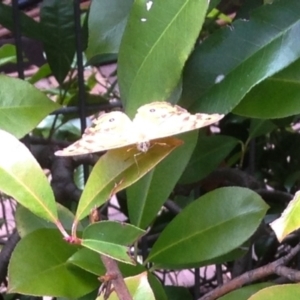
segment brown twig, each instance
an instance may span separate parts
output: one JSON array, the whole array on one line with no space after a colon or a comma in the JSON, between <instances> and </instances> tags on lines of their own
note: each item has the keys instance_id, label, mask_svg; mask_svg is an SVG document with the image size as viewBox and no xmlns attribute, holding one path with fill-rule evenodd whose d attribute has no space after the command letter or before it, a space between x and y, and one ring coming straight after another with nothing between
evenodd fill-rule
<instances>
[{"instance_id":1,"label":"brown twig","mask_svg":"<svg viewBox=\"0 0 300 300\"><path fill-rule=\"evenodd\" d=\"M213 300L218 298L227 293L243 286L243 285L251 283L255 281L273 274L277 274L277 272L281 272L283 270L282 267L290 261L300 250L300 242L285 256L271 263L251 271L245 273L240 276L233 279L227 283L217 288L203 296L200 300ZM300 275L297 275L296 278Z\"/></svg>"},{"instance_id":2,"label":"brown twig","mask_svg":"<svg viewBox=\"0 0 300 300\"><path fill-rule=\"evenodd\" d=\"M101 255L101 259L106 269L107 273L106 275L108 275L111 279L111 281L112 285L113 283L114 289L120 300L132 300L132 298L126 285L121 272L120 271L117 262L111 258L107 257L108 256Z\"/></svg>"}]
</instances>

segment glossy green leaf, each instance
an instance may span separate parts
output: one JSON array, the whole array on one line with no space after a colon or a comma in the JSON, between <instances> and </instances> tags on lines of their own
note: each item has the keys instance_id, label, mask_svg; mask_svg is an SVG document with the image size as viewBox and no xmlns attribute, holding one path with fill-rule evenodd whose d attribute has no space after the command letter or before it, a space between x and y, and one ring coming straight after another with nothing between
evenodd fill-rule
<instances>
[{"instance_id":1,"label":"glossy green leaf","mask_svg":"<svg viewBox=\"0 0 300 300\"><path fill-rule=\"evenodd\" d=\"M17 226L18 233L23 237L28 234L36 230L46 228L51 228L53 229L57 227L52 223L40 218L27 209L23 206L19 205L16 210L15 219ZM74 219L74 214L65 207L58 203L56 203L57 207L58 217L65 230L71 231ZM78 230L82 230L82 227L79 223Z\"/></svg>"},{"instance_id":2,"label":"glossy green leaf","mask_svg":"<svg viewBox=\"0 0 300 300\"><path fill-rule=\"evenodd\" d=\"M198 131L194 131L181 135L180 134L180 139L184 140L184 145L177 149L149 174L127 189L127 202L130 220L132 224L145 229L153 220L161 208L161 207L171 193L175 185L180 177L188 162L195 146L197 139Z\"/></svg>"},{"instance_id":3,"label":"glossy green leaf","mask_svg":"<svg viewBox=\"0 0 300 300\"><path fill-rule=\"evenodd\" d=\"M128 249L127 247L119 247L122 246L128 246L133 244L133 243L146 232L132 225L118 222L110 221L103 221L92 224L85 229L83 233L81 245L102 254L106 255L120 261L132 263L131 257L127 255Z\"/></svg>"},{"instance_id":4,"label":"glossy green leaf","mask_svg":"<svg viewBox=\"0 0 300 300\"><path fill-rule=\"evenodd\" d=\"M152 290L147 278L147 272L143 273L133 277L125 278L125 282L130 294L134 300L153 300L157 299L155 298ZM109 295L109 300L118 300L120 299L117 295L115 291L114 291ZM103 300L105 299L103 295L97 297L96 300Z\"/></svg>"},{"instance_id":5,"label":"glossy green leaf","mask_svg":"<svg viewBox=\"0 0 300 300\"><path fill-rule=\"evenodd\" d=\"M62 1L58 0L48 0L43 2L41 9L41 24L46 31L52 33L48 37L47 43L44 43L44 47L49 65L57 81L62 84L72 64L75 52L75 37L74 14L74 5L72 0L66 0Z\"/></svg>"},{"instance_id":6,"label":"glossy green leaf","mask_svg":"<svg viewBox=\"0 0 300 300\"><path fill-rule=\"evenodd\" d=\"M129 251L128 247L117 244L99 240L89 239L83 239L81 244L82 246L94 251L98 253L122 262L130 264L135 264L134 260L128 252L130 252Z\"/></svg>"},{"instance_id":7,"label":"glossy green leaf","mask_svg":"<svg viewBox=\"0 0 300 300\"><path fill-rule=\"evenodd\" d=\"M229 293L222 297L218 298L220 300L233 300L237 299L242 300L248 300L250 296L262 289L273 285L273 283L269 282L264 282L266 283L262 283L254 284L241 288Z\"/></svg>"},{"instance_id":8,"label":"glossy green leaf","mask_svg":"<svg viewBox=\"0 0 300 300\"><path fill-rule=\"evenodd\" d=\"M0 128L11 133L17 137L20 138L32 130L43 118L56 109L58 109L60 106L49 99L44 94L28 83L22 80L8 77L0 74L0 97L1 101L0 108Z\"/></svg>"},{"instance_id":9,"label":"glossy green leaf","mask_svg":"<svg viewBox=\"0 0 300 300\"><path fill-rule=\"evenodd\" d=\"M68 244L63 240L61 235L57 230L49 229L41 229L33 232L25 236L17 245L12 255L8 269L9 279L8 292L39 296L46 295L56 297L78 298L90 292L99 286L99 282L96 276L85 271L69 263L68 259L77 251L78 247Z\"/></svg>"},{"instance_id":10,"label":"glossy green leaf","mask_svg":"<svg viewBox=\"0 0 300 300\"><path fill-rule=\"evenodd\" d=\"M248 300L267 300L265 299L280 300L284 299L293 300L298 300L300 296L300 284L286 284L268 287L264 289L261 290L255 294L251 296Z\"/></svg>"},{"instance_id":11,"label":"glossy green leaf","mask_svg":"<svg viewBox=\"0 0 300 300\"><path fill-rule=\"evenodd\" d=\"M178 0L150 1L138 0L135 1L129 16L128 22L120 46L118 62L118 76L121 95L125 105L126 111L131 117L136 112L137 108L144 104L157 100L165 100L176 86L180 78L182 69L193 47L203 23L208 5L208 1L190 0Z\"/></svg>"},{"instance_id":12,"label":"glossy green leaf","mask_svg":"<svg viewBox=\"0 0 300 300\"><path fill-rule=\"evenodd\" d=\"M268 78L253 88L243 99L233 111L234 113L248 117L261 118L282 118L300 113L300 105L299 101L300 93L300 75L299 77L300 60L298 60L280 72L269 78Z\"/></svg>"},{"instance_id":13,"label":"glossy green leaf","mask_svg":"<svg viewBox=\"0 0 300 300\"><path fill-rule=\"evenodd\" d=\"M0 66L4 65L8 63L15 63L16 61L16 49L15 45L6 44L1 47L0 48Z\"/></svg>"},{"instance_id":14,"label":"glossy green leaf","mask_svg":"<svg viewBox=\"0 0 300 300\"><path fill-rule=\"evenodd\" d=\"M252 139L259 136L264 135L271 132L272 131L277 127L274 123L268 120L254 119L252 119L250 124L249 133L249 139Z\"/></svg>"},{"instance_id":15,"label":"glossy green leaf","mask_svg":"<svg viewBox=\"0 0 300 300\"><path fill-rule=\"evenodd\" d=\"M45 175L37 162L27 148L12 135L0 129L0 138L1 142L0 153L0 190L16 199L18 202L38 216L54 223L58 221L55 199L54 198L53 192Z\"/></svg>"},{"instance_id":16,"label":"glossy green leaf","mask_svg":"<svg viewBox=\"0 0 300 300\"><path fill-rule=\"evenodd\" d=\"M282 214L281 217L277 219L270 224L271 227L274 231L276 235L278 240L281 242L287 235L296 230L300 227L300 221L299 217L300 211L300 192L297 192L294 197L289 203L287 207Z\"/></svg>"},{"instance_id":17,"label":"glossy green leaf","mask_svg":"<svg viewBox=\"0 0 300 300\"><path fill-rule=\"evenodd\" d=\"M100 258L100 255L94 251L91 250L87 248L82 248L75 253L68 259L68 263L70 263L86 271L96 275L99 276L103 275L107 272Z\"/></svg>"},{"instance_id":18,"label":"glossy green leaf","mask_svg":"<svg viewBox=\"0 0 300 300\"><path fill-rule=\"evenodd\" d=\"M217 136L200 136L196 147L188 165L180 180L180 184L186 184L198 181L202 179L218 167L221 163L237 145L239 141L233 137L227 136L215 135Z\"/></svg>"},{"instance_id":19,"label":"glossy green leaf","mask_svg":"<svg viewBox=\"0 0 300 300\"><path fill-rule=\"evenodd\" d=\"M102 221L90 225L84 230L83 235L83 239L92 239L99 240L122 245L127 246L131 245L140 237L145 234L145 231L141 229L130 224L123 223L115 221Z\"/></svg>"},{"instance_id":20,"label":"glossy green leaf","mask_svg":"<svg viewBox=\"0 0 300 300\"><path fill-rule=\"evenodd\" d=\"M249 20L239 20L233 23L231 27L217 31L196 48L186 66L183 76L183 93L181 101L192 110L196 111L225 113L232 110L254 86L288 66L300 57L300 41L297 37L300 29L300 18L297 12L300 8L300 2L296 0L282 1L275 1L272 5L264 5L254 11L251 15ZM270 99L268 106L276 107Z\"/></svg>"},{"instance_id":21,"label":"glossy green leaf","mask_svg":"<svg viewBox=\"0 0 300 300\"><path fill-rule=\"evenodd\" d=\"M86 53L88 60L98 55L109 53L118 53L120 43L127 21L131 6L132 6L133 0L95 0L91 2L88 20L89 36L88 46Z\"/></svg>"},{"instance_id":22,"label":"glossy green leaf","mask_svg":"<svg viewBox=\"0 0 300 300\"><path fill-rule=\"evenodd\" d=\"M142 153L137 150L135 146L130 146L125 148L121 148L108 151L105 155L102 156L94 167L91 173L79 202L76 214L76 219L79 220L83 218L89 214L91 209L106 202L110 196L132 184L147 173L171 152L182 143L180 140L173 138L166 138L161 140L161 144L154 142L152 146L147 153Z\"/></svg>"},{"instance_id":23,"label":"glossy green leaf","mask_svg":"<svg viewBox=\"0 0 300 300\"><path fill-rule=\"evenodd\" d=\"M215 190L201 197L188 206L178 215L169 224L162 233L154 245L146 261L151 262L160 267L163 266L189 264L209 260L227 253L238 247L250 237L258 227L268 208L259 195L249 189L237 187L228 187ZM222 243L222 247L218 246Z\"/></svg>"}]
</instances>

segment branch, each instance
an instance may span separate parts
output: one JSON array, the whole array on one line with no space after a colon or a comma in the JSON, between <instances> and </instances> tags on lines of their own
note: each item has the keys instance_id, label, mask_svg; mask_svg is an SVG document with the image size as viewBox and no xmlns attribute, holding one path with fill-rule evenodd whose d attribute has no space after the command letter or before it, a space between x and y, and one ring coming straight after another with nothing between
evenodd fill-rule
<instances>
[{"instance_id":1,"label":"branch","mask_svg":"<svg viewBox=\"0 0 300 300\"><path fill-rule=\"evenodd\" d=\"M240 276L233 279L227 283L217 288L203 296L200 300L213 300L219 298L219 297L243 286L243 285L251 283L255 281L273 274L278 274L276 273L282 271L281 267L289 262L300 250L300 242L286 255L275 261L269 264L256 269L245 273Z\"/></svg>"},{"instance_id":2,"label":"branch","mask_svg":"<svg viewBox=\"0 0 300 300\"><path fill-rule=\"evenodd\" d=\"M100 255L102 261L107 271L107 275L111 278L112 278L111 281L113 285L117 295L120 300L132 300L132 298L126 285L122 275L119 269L117 262L111 258L108 257L104 255Z\"/></svg>"}]
</instances>

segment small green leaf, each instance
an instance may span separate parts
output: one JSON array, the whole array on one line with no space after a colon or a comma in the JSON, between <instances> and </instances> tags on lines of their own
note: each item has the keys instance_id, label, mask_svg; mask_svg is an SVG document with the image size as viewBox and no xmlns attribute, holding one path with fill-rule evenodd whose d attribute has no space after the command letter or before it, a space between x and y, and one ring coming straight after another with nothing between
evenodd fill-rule
<instances>
[{"instance_id":1,"label":"small green leaf","mask_svg":"<svg viewBox=\"0 0 300 300\"><path fill-rule=\"evenodd\" d=\"M130 224L122 223L114 221L102 221L90 225L84 230L83 235L83 239L95 239L112 243L114 243L126 246L132 245L138 238L145 234L145 231L141 229Z\"/></svg>"},{"instance_id":2,"label":"small green leaf","mask_svg":"<svg viewBox=\"0 0 300 300\"><path fill-rule=\"evenodd\" d=\"M255 294L251 296L248 300L267 300L265 299L280 300L284 299L293 300L298 300L300 297L300 286L299 282L298 284L294 283L296 284L285 284L268 287L261 290Z\"/></svg>"},{"instance_id":3,"label":"small green leaf","mask_svg":"<svg viewBox=\"0 0 300 300\"><path fill-rule=\"evenodd\" d=\"M168 98L180 79L182 69L190 53L193 48L204 20L209 1L181 0L149 1L138 0L133 4L121 43L119 52L118 63L118 75L121 97L125 104L126 111L131 117L135 113L138 107L154 100L164 100ZM154 66L160 66L156 69Z\"/></svg>"},{"instance_id":4,"label":"small green leaf","mask_svg":"<svg viewBox=\"0 0 300 300\"><path fill-rule=\"evenodd\" d=\"M39 122L51 112L59 108L61 106L52 101L32 85L22 80L8 77L0 74L0 97L1 101L0 110L0 128L11 133L17 137L20 138L29 132L37 126Z\"/></svg>"},{"instance_id":5,"label":"small green leaf","mask_svg":"<svg viewBox=\"0 0 300 300\"><path fill-rule=\"evenodd\" d=\"M229 154L236 146L240 142L235 138L228 136L224 136L218 135L216 136L200 136L196 147L188 165L180 180L180 184L185 184L192 183L198 181L202 179L218 167L221 163Z\"/></svg>"},{"instance_id":6,"label":"small green leaf","mask_svg":"<svg viewBox=\"0 0 300 300\"><path fill-rule=\"evenodd\" d=\"M164 158L177 147L183 143L179 140L174 138L165 138L153 143L153 145L146 154L140 152L133 146L111 150L101 157L93 169L88 180L85 188L79 202L76 214L76 219L80 220L89 214L91 209L106 202L111 195L114 194L132 184L147 173L159 163Z\"/></svg>"},{"instance_id":7,"label":"small green leaf","mask_svg":"<svg viewBox=\"0 0 300 300\"><path fill-rule=\"evenodd\" d=\"M289 203L287 207L282 214L281 217L272 222L270 225L274 231L276 235L278 240L281 242L287 235L296 230L300 227L300 221L299 217L300 211L300 192L297 192L294 197Z\"/></svg>"},{"instance_id":8,"label":"small green leaf","mask_svg":"<svg viewBox=\"0 0 300 300\"><path fill-rule=\"evenodd\" d=\"M125 278L125 282L128 289L132 297L132 299L137 300L155 300L155 298L152 290L149 284L147 277L147 272L142 273L136 276ZM115 291L114 291L109 295L109 300L118 300L120 299L117 295ZM102 295L98 297L97 296L96 300L104 300L103 295Z\"/></svg>"},{"instance_id":9,"label":"small green leaf","mask_svg":"<svg viewBox=\"0 0 300 300\"><path fill-rule=\"evenodd\" d=\"M227 253L238 247L248 239L258 227L268 208L259 195L248 189L237 187L227 187L218 189L203 196L189 205L176 217L169 224L162 233L154 245L146 261L156 264L158 267L171 265L174 266L179 265L197 263L218 257ZM218 246L222 243L222 247Z\"/></svg>"},{"instance_id":10,"label":"small green leaf","mask_svg":"<svg viewBox=\"0 0 300 300\"><path fill-rule=\"evenodd\" d=\"M128 247L104 241L97 240L91 239L83 239L81 245L100 254L104 255L119 261L130 264L135 264L135 262L128 252L130 252L129 251Z\"/></svg>"},{"instance_id":11,"label":"small green leaf","mask_svg":"<svg viewBox=\"0 0 300 300\"><path fill-rule=\"evenodd\" d=\"M1 142L0 153L0 190L16 199L18 202L38 216L54 223L58 222L56 205L53 192L45 175L37 162L27 148L12 135L0 129L0 138Z\"/></svg>"},{"instance_id":12,"label":"small green leaf","mask_svg":"<svg viewBox=\"0 0 300 300\"><path fill-rule=\"evenodd\" d=\"M16 61L16 49L15 45L14 45L7 44L0 47L0 66L4 65L8 63L15 63Z\"/></svg>"},{"instance_id":13,"label":"small green leaf","mask_svg":"<svg viewBox=\"0 0 300 300\"><path fill-rule=\"evenodd\" d=\"M78 247L68 244L62 239L61 235L57 230L49 229L41 229L33 232L25 236L17 245L12 255L9 265L8 273L9 279L8 292L39 296L47 295L55 297L78 298L90 292L99 286L99 282L96 276L81 269L68 262L68 259L77 251Z\"/></svg>"}]
</instances>

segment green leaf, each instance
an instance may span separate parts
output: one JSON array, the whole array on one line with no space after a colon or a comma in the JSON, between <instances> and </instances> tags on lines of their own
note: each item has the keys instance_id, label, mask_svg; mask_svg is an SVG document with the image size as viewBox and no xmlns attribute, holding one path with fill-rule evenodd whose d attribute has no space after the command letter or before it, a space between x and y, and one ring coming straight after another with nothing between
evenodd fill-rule
<instances>
[{"instance_id":1,"label":"green leaf","mask_svg":"<svg viewBox=\"0 0 300 300\"><path fill-rule=\"evenodd\" d=\"M289 203L287 207L282 214L280 218L277 219L270 224L271 227L274 231L276 235L278 240L281 242L287 235L296 230L300 227L300 221L299 217L300 211L300 192L297 192L294 197Z\"/></svg>"},{"instance_id":2,"label":"green leaf","mask_svg":"<svg viewBox=\"0 0 300 300\"><path fill-rule=\"evenodd\" d=\"M153 168L172 151L182 143L181 141L174 138L166 138L160 140L160 143L154 142L152 147L145 153L140 152L133 146L111 150L101 157L93 169L88 180L79 202L76 214L76 220L80 220L89 214L91 209L106 202L109 197L114 194L132 184L147 173Z\"/></svg>"},{"instance_id":3,"label":"green leaf","mask_svg":"<svg viewBox=\"0 0 300 300\"><path fill-rule=\"evenodd\" d=\"M29 132L46 116L51 112L61 107L56 103L47 98L44 94L28 83L22 80L8 77L0 74L0 97L1 101L0 112L0 128L13 134L17 137L20 138Z\"/></svg>"},{"instance_id":4,"label":"green leaf","mask_svg":"<svg viewBox=\"0 0 300 300\"><path fill-rule=\"evenodd\" d=\"M192 156L188 165L185 171L180 179L180 184L186 184L195 182L201 180L218 167L220 164L229 154L236 146L239 142L238 140L232 137L228 136L223 136L220 135L216 136L199 136L197 145Z\"/></svg>"},{"instance_id":5,"label":"green leaf","mask_svg":"<svg viewBox=\"0 0 300 300\"><path fill-rule=\"evenodd\" d=\"M51 75L51 72L50 67L48 63L46 63L39 68L37 72L33 74L31 78L29 79L28 80L29 83L34 84L40 80L47 77Z\"/></svg>"},{"instance_id":6,"label":"green leaf","mask_svg":"<svg viewBox=\"0 0 300 300\"><path fill-rule=\"evenodd\" d=\"M19 205L16 211L15 218L18 232L22 238L23 237L28 234L38 229L48 228L52 228L52 229L56 228L55 224L49 222L43 219L42 219L35 215L23 206ZM74 214L65 207L58 203L56 203L57 207L58 217L65 230L71 231L74 218ZM80 224L77 230L82 230L82 226Z\"/></svg>"},{"instance_id":7,"label":"green leaf","mask_svg":"<svg viewBox=\"0 0 300 300\"><path fill-rule=\"evenodd\" d=\"M128 263L133 263L132 258L128 254L128 248L123 246L128 246L133 244L139 237L145 233L144 231L132 225L118 222L110 221L104 221L92 224L85 229L83 233L81 245L97 252L121 261Z\"/></svg>"},{"instance_id":8,"label":"green leaf","mask_svg":"<svg viewBox=\"0 0 300 300\"><path fill-rule=\"evenodd\" d=\"M250 296L254 294L258 291L262 289L273 285L273 283L269 282L264 282L266 283L262 283L254 284L241 288L229 293L222 297L218 298L220 300L233 300L237 299L242 300L248 300Z\"/></svg>"},{"instance_id":9,"label":"green leaf","mask_svg":"<svg viewBox=\"0 0 300 300\"><path fill-rule=\"evenodd\" d=\"M171 193L175 185L180 177L188 162L195 146L197 139L198 131L194 131L181 135L180 134L180 139L184 140L184 145L177 149L149 174L127 189L127 202L130 220L132 224L145 229L154 219L163 204Z\"/></svg>"},{"instance_id":10,"label":"green leaf","mask_svg":"<svg viewBox=\"0 0 300 300\"><path fill-rule=\"evenodd\" d=\"M19 13L20 21L20 30L24 36L25 36L41 41L47 41L47 40L49 36L44 32L42 27L40 23L35 21L34 19L28 16L23 12L21 10L17 13ZM11 6L10 5L6 5L1 2L0 3L0 23L3 27L7 28L12 31L14 30L14 23L15 21L13 17L12 19L13 13L13 11Z\"/></svg>"},{"instance_id":11,"label":"green leaf","mask_svg":"<svg viewBox=\"0 0 300 300\"><path fill-rule=\"evenodd\" d=\"M258 292L247 299L250 300L267 300L265 299L280 300L284 299L293 300L298 300L300 296L300 284L286 284L269 287L263 289Z\"/></svg>"},{"instance_id":12,"label":"green leaf","mask_svg":"<svg viewBox=\"0 0 300 300\"><path fill-rule=\"evenodd\" d=\"M196 48L186 66L183 76L183 92L181 102L195 111L227 113L232 110L254 86L288 66L300 57L300 41L297 37L300 29L300 19L298 13L292 13L300 9L300 2L296 0L285 1L281 0L269 5L262 6L254 11L249 21L239 20L233 23L231 28L226 28L217 31ZM270 99L268 106L276 107Z\"/></svg>"},{"instance_id":13,"label":"green leaf","mask_svg":"<svg viewBox=\"0 0 300 300\"><path fill-rule=\"evenodd\" d=\"M75 253L68 259L68 263L72 263L74 265L98 276L103 275L107 272L102 262L98 253L87 248L82 248Z\"/></svg>"},{"instance_id":14,"label":"green leaf","mask_svg":"<svg viewBox=\"0 0 300 300\"><path fill-rule=\"evenodd\" d=\"M91 2L88 20L89 35L88 47L86 51L87 58L89 60L98 55L110 53L118 53L119 47L124 30L133 0L95 0Z\"/></svg>"},{"instance_id":15,"label":"green leaf","mask_svg":"<svg viewBox=\"0 0 300 300\"><path fill-rule=\"evenodd\" d=\"M38 216L54 223L58 223L56 205L53 192L45 175L37 162L27 148L12 135L0 129L0 138L1 142L0 153L0 190L16 199L18 202Z\"/></svg>"},{"instance_id":16,"label":"green leaf","mask_svg":"<svg viewBox=\"0 0 300 300\"><path fill-rule=\"evenodd\" d=\"M157 100L165 100L176 86L180 78L182 69L190 53L199 34L200 29L204 20L208 5L208 1L188 0L146 1L141 0L135 1L129 16L128 22L120 46L118 62L118 74L121 97L125 104L126 111L131 117L136 112L137 108L144 104Z\"/></svg>"},{"instance_id":17,"label":"green leaf","mask_svg":"<svg viewBox=\"0 0 300 300\"><path fill-rule=\"evenodd\" d=\"M268 120L254 119L252 119L250 124L249 135L249 140L259 136L264 135L271 132L272 131L277 127L274 123Z\"/></svg>"},{"instance_id":18,"label":"green leaf","mask_svg":"<svg viewBox=\"0 0 300 300\"><path fill-rule=\"evenodd\" d=\"M139 275L127 278L125 278L125 282L128 289L132 297L132 299L137 300L154 300L156 299L150 286L147 277L147 272L145 272ZM109 295L109 300L118 300L120 299L117 295L115 291L114 291ZM96 300L103 300L105 299L103 295L97 297Z\"/></svg>"},{"instance_id":19,"label":"green leaf","mask_svg":"<svg viewBox=\"0 0 300 300\"><path fill-rule=\"evenodd\" d=\"M145 234L145 231L130 224L122 223L114 221L102 221L90 225L84 230L83 235L83 239L93 239L122 245L127 246L131 245L140 237Z\"/></svg>"},{"instance_id":20,"label":"green leaf","mask_svg":"<svg viewBox=\"0 0 300 300\"><path fill-rule=\"evenodd\" d=\"M52 34L48 36L47 43L44 43L44 47L49 65L57 81L62 84L71 67L75 52L75 37L74 14L73 0L66 0L62 1L58 0L49 0L43 2L41 9L41 24L46 31Z\"/></svg>"},{"instance_id":21,"label":"green leaf","mask_svg":"<svg viewBox=\"0 0 300 300\"><path fill-rule=\"evenodd\" d=\"M38 296L42 296L46 295L56 297L78 298L94 290L100 284L96 276L76 267L68 262L68 259L76 252L78 248L65 242L62 238L60 233L56 230L50 229L41 229L33 232L25 236L17 245L13 253L10 261L8 270L9 278L8 292L33 295Z\"/></svg>"},{"instance_id":22,"label":"green leaf","mask_svg":"<svg viewBox=\"0 0 300 300\"><path fill-rule=\"evenodd\" d=\"M177 300L183 300L181 299L189 300L193 300L193 298L191 294L188 289L184 287L174 286L165 286L164 288L166 292L168 299Z\"/></svg>"},{"instance_id":23,"label":"green leaf","mask_svg":"<svg viewBox=\"0 0 300 300\"><path fill-rule=\"evenodd\" d=\"M300 66L300 60L298 60L280 72L269 78L268 78L253 88L243 99L233 111L234 113L248 117L261 118L265 119L268 118L282 118L300 113L300 102L299 104L300 90L299 88L300 82L299 70Z\"/></svg>"},{"instance_id":24,"label":"green leaf","mask_svg":"<svg viewBox=\"0 0 300 300\"><path fill-rule=\"evenodd\" d=\"M14 45L7 44L0 47L0 66L4 65L8 63L15 63L16 61L16 49L15 45Z\"/></svg>"},{"instance_id":25,"label":"green leaf","mask_svg":"<svg viewBox=\"0 0 300 300\"><path fill-rule=\"evenodd\" d=\"M188 206L177 216L172 220L162 233L154 245L147 259L148 262L152 262L158 267L171 265L174 266L179 265L197 263L218 257L238 247L248 239L258 227L268 208L268 207L257 194L250 190L245 188L235 187L227 187L215 190L201 197ZM222 243L222 247L218 246Z\"/></svg>"}]
</instances>

